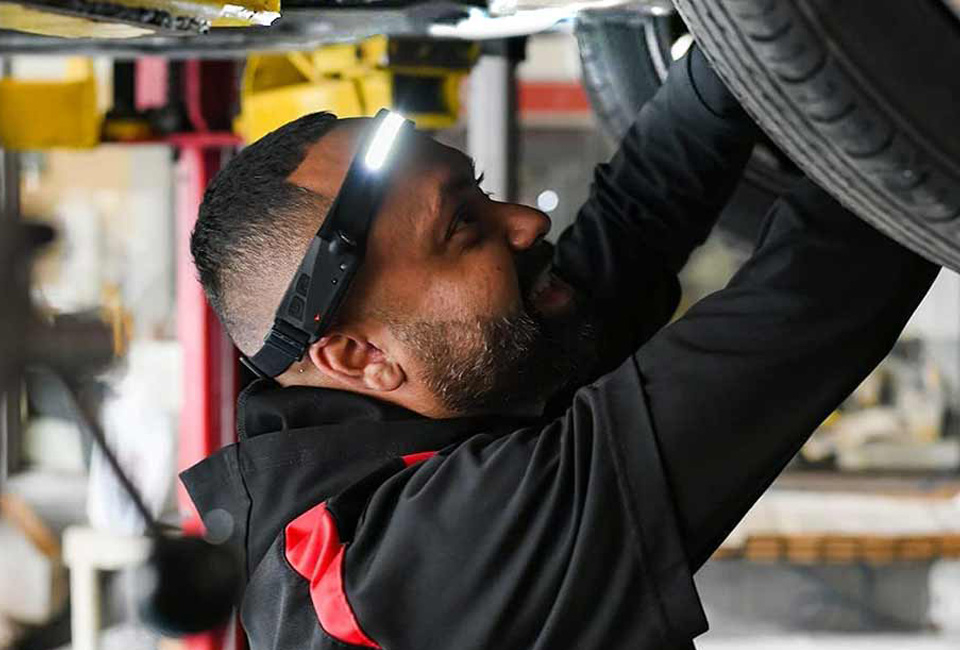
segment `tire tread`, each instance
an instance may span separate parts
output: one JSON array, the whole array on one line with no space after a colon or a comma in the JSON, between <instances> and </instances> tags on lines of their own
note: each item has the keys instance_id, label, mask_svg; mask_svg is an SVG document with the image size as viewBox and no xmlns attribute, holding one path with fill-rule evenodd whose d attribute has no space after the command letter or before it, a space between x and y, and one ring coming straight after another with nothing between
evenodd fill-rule
<instances>
[{"instance_id":1,"label":"tire tread","mask_svg":"<svg viewBox=\"0 0 960 650\"><path fill-rule=\"evenodd\" d=\"M889 116L844 59L838 45L825 36L804 8L805 0L675 0L678 8L717 70L755 119L804 171L862 217L914 250L940 263L960 270L960 180L939 167L920 143L896 125L895 116Z\"/></svg>"}]
</instances>

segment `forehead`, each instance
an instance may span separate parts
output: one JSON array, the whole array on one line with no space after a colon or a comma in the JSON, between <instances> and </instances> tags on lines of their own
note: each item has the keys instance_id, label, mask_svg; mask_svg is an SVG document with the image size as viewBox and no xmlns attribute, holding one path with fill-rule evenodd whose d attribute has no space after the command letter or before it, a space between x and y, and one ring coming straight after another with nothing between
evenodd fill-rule
<instances>
[{"instance_id":1,"label":"forehead","mask_svg":"<svg viewBox=\"0 0 960 650\"><path fill-rule=\"evenodd\" d=\"M331 198L337 194L342 184L351 160L369 133L372 120L368 118L344 119L308 149L304 160L289 178L291 182ZM394 176L416 173L423 179L434 177L441 181L457 166L468 163L469 159L457 150L439 143L425 134L416 131L404 139L402 147L396 153L400 162L395 167Z\"/></svg>"}]
</instances>

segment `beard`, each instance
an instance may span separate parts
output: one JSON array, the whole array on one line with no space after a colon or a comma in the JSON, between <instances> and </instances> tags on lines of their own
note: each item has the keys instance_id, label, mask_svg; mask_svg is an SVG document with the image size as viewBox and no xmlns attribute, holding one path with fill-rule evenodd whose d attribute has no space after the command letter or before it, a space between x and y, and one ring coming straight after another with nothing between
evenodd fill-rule
<instances>
[{"instance_id":1,"label":"beard","mask_svg":"<svg viewBox=\"0 0 960 650\"><path fill-rule=\"evenodd\" d=\"M539 312L531 300L531 290L537 278L549 262L552 246L542 244L517 258L518 277L524 302L516 312L506 316L432 321L414 320L390 324L395 336L416 350L420 364L419 377L447 410L458 415L505 413L541 407L549 398L561 390L586 380L597 359L595 328L590 310L580 295L574 295L570 308L559 314L545 315Z\"/></svg>"}]
</instances>

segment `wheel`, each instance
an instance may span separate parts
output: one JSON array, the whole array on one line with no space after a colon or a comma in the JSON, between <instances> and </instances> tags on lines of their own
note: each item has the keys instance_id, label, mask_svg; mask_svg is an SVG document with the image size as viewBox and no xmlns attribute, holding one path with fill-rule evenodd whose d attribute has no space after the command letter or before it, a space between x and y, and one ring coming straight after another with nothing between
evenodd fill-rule
<instances>
[{"instance_id":1,"label":"wheel","mask_svg":"<svg viewBox=\"0 0 960 650\"><path fill-rule=\"evenodd\" d=\"M960 73L960 10L952 0L675 0L678 10L719 74L773 141L811 177L854 212L891 237L936 262L960 270Z\"/></svg>"},{"instance_id":2,"label":"wheel","mask_svg":"<svg viewBox=\"0 0 960 650\"><path fill-rule=\"evenodd\" d=\"M666 16L649 16L630 11L592 11L579 14L575 29L581 59L582 81L602 131L614 142L619 141L635 119L640 109L653 95L666 77L670 64L686 50L692 39L686 27L677 14ZM738 187L720 218L719 228L740 245L749 245L754 239L767 208L800 177L800 171L770 141L764 141L757 146L745 172L744 180Z\"/></svg>"}]
</instances>

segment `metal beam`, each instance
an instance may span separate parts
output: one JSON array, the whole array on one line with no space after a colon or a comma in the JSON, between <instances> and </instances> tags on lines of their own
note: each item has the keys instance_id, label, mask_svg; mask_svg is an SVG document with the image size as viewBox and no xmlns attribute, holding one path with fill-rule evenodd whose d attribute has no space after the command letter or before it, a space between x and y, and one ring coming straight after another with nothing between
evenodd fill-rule
<instances>
[{"instance_id":1,"label":"metal beam","mask_svg":"<svg viewBox=\"0 0 960 650\"><path fill-rule=\"evenodd\" d=\"M12 358L18 350L17 338L23 333L20 327L27 315L18 311L26 309L27 304L26 295L7 295L5 300L8 320L0 330L5 339L0 346L4 353L0 363L8 366L0 369L0 494L10 473L18 470L21 454L21 385L19 379L19 364ZM26 264L28 259L19 249L22 243L19 231L20 211L20 169L18 153L0 147L0 257L1 271L5 292L25 293L26 288L19 281L22 273L21 264ZM0 78L12 73L12 63L9 58L0 57Z\"/></svg>"},{"instance_id":2,"label":"metal beam","mask_svg":"<svg viewBox=\"0 0 960 650\"><path fill-rule=\"evenodd\" d=\"M471 73L468 106L467 149L476 162L477 170L484 174L483 188L492 194L495 199L503 201L515 201L517 194L517 164L519 137L518 124L516 66L523 60L524 38L516 38L484 43L484 52Z\"/></svg>"}]
</instances>

